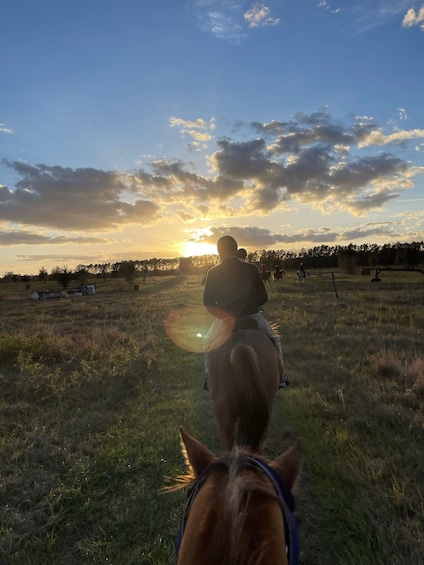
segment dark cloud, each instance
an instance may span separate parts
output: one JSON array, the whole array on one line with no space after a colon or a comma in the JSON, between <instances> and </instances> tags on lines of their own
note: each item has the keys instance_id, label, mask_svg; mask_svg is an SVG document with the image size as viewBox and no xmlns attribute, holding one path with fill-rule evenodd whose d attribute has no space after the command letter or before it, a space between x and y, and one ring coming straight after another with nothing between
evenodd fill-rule
<instances>
[{"instance_id":1,"label":"dark cloud","mask_svg":"<svg viewBox=\"0 0 424 565\"><path fill-rule=\"evenodd\" d=\"M358 239L362 239L367 238L369 239L377 237L379 238L383 237L389 239L398 238L402 237L400 233L396 231L394 226L389 223L384 225L378 224L373 226L371 225L362 226L354 229L343 231L340 235L341 238L345 240L354 241Z\"/></svg>"},{"instance_id":2,"label":"dark cloud","mask_svg":"<svg viewBox=\"0 0 424 565\"><path fill-rule=\"evenodd\" d=\"M294 120L287 122L274 121L264 124L255 121L249 125L260 137L253 140L237 142L226 139L218 141L218 151L210 158L218 171L227 177L244 181L246 188L250 187L249 213L256 210L262 213L272 212L281 204L292 200L307 203L312 207L320 208L326 203L356 215L364 214L381 206L400 195L400 191L411 186L410 179L414 174L410 163L388 152L376 153L375 146L403 144L410 139L424 137L424 130L417 130L385 135L379 126L367 119L355 120L349 127L332 119L328 111L324 110L307 115L302 113L295 114ZM400 189L394 192L392 184L397 181Z\"/></svg>"},{"instance_id":3,"label":"dark cloud","mask_svg":"<svg viewBox=\"0 0 424 565\"><path fill-rule=\"evenodd\" d=\"M82 230L86 232L117 231L128 225L148 226L177 218L186 223L201 218L229 218L235 216L261 216L301 203L318 210L346 212L358 216L365 215L400 197L403 191L413 186L413 177L423 171L396 154L397 146L424 138L424 130L396 130L387 134L369 118L354 119L348 126L334 119L325 108L309 114L297 113L288 121L274 120L267 123L236 124L240 130L233 138L217 138L215 151L207 157L208 175L197 174L192 163L165 159L154 161L144 169L128 171L107 171L91 168L68 168L3 160L2 164L12 170L19 177L14 186L0 186L0 221L33 232L35 226L47 230L59 230L63 233ZM392 152L380 150L381 146L391 146Z\"/></svg>"},{"instance_id":4,"label":"dark cloud","mask_svg":"<svg viewBox=\"0 0 424 565\"><path fill-rule=\"evenodd\" d=\"M3 160L3 164L13 169L20 177L13 191L3 186L0 195L0 220L16 223L22 225L43 226L51 229L92 231L118 228L124 224L133 223L148 225L158 221L160 208L155 202L136 198L128 203L124 198L125 193L131 189L122 174L89 168L74 169L38 164L33 166L23 163Z\"/></svg>"},{"instance_id":5,"label":"dark cloud","mask_svg":"<svg viewBox=\"0 0 424 565\"><path fill-rule=\"evenodd\" d=\"M211 227L208 234L192 236L193 241L215 244L222 235L232 235L237 241L239 246L247 247L251 250L266 249L291 249L294 245L298 247L303 245L306 247L318 245L339 244L343 242L352 242L380 236L384 237L386 241L393 240L399 237L399 233L395 230L395 225L388 224L369 224L350 230L346 230L330 228L308 229L299 230L292 234L275 233L265 228L229 225L216 227Z\"/></svg>"},{"instance_id":6,"label":"dark cloud","mask_svg":"<svg viewBox=\"0 0 424 565\"><path fill-rule=\"evenodd\" d=\"M30 232L24 231L0 231L0 237L1 245L4 247L19 245L28 245L65 244L71 243L76 245L87 244L110 243L111 240L106 238L92 237L69 237L63 236L51 237Z\"/></svg>"},{"instance_id":7,"label":"dark cloud","mask_svg":"<svg viewBox=\"0 0 424 565\"><path fill-rule=\"evenodd\" d=\"M265 139L257 139L246 142L233 142L227 139L222 139L217 142L219 149L214 155L214 161L221 174L229 178L242 179L254 179L261 176L266 169L270 164L265 151Z\"/></svg>"}]
</instances>

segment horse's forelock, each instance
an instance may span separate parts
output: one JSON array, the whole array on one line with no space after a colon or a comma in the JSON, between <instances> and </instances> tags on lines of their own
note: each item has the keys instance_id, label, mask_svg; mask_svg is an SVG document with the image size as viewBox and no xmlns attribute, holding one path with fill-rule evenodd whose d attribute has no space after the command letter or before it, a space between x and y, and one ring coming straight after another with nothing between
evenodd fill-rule
<instances>
[{"instance_id":1,"label":"horse's forelock","mask_svg":"<svg viewBox=\"0 0 424 565\"><path fill-rule=\"evenodd\" d=\"M260 496L274 501L281 507L280 499L266 481L258 483L258 473L253 474L244 472L249 467L250 453L234 446L229 463L228 480L225 492L225 518L223 522L226 531L230 537L227 547L229 548L228 563L259 563L261 559L261 554L265 552L265 546L261 543L252 553L252 548L246 545L244 526L249 516L249 506L251 502L252 496Z\"/></svg>"}]
</instances>

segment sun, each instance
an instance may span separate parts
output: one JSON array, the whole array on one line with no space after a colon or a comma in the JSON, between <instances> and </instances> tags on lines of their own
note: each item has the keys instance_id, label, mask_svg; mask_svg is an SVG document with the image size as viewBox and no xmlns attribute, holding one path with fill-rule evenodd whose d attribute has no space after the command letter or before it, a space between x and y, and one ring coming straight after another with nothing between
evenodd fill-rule
<instances>
[{"instance_id":1,"label":"sun","mask_svg":"<svg viewBox=\"0 0 424 565\"><path fill-rule=\"evenodd\" d=\"M206 243L204 242L186 241L181 244L181 255L184 257L190 257L202 255L212 255L217 254L217 249L215 244Z\"/></svg>"}]
</instances>

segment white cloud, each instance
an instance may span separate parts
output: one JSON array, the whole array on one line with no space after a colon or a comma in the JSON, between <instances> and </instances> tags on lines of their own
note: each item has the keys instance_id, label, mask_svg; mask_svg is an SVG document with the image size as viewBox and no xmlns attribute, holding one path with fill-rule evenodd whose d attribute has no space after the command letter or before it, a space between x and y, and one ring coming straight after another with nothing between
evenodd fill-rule
<instances>
[{"instance_id":1,"label":"white cloud","mask_svg":"<svg viewBox=\"0 0 424 565\"><path fill-rule=\"evenodd\" d=\"M272 18L270 15L270 9L263 5L256 5L246 12L245 11L244 17L248 24L250 28L256 27L260 27L277 25L279 22L279 18Z\"/></svg>"},{"instance_id":2,"label":"white cloud","mask_svg":"<svg viewBox=\"0 0 424 565\"><path fill-rule=\"evenodd\" d=\"M242 15L244 2L241 0L190 0L189 3L197 20L199 27L206 32L211 33L220 39L226 40L230 42L237 43L246 36L246 31Z\"/></svg>"},{"instance_id":3,"label":"white cloud","mask_svg":"<svg viewBox=\"0 0 424 565\"><path fill-rule=\"evenodd\" d=\"M402 27L411 27L417 25L424 31L424 5L420 7L417 13L414 8L410 8L405 15L402 22Z\"/></svg>"},{"instance_id":4,"label":"white cloud","mask_svg":"<svg viewBox=\"0 0 424 565\"><path fill-rule=\"evenodd\" d=\"M7 127L5 124L1 123L0 124L0 132L7 133L13 133L13 130Z\"/></svg>"},{"instance_id":5,"label":"white cloud","mask_svg":"<svg viewBox=\"0 0 424 565\"><path fill-rule=\"evenodd\" d=\"M322 8L327 10L331 12L330 13L336 14L340 12L341 11L340 8L334 8L325 0L320 0L317 6L319 7L317 8Z\"/></svg>"},{"instance_id":6,"label":"white cloud","mask_svg":"<svg viewBox=\"0 0 424 565\"><path fill-rule=\"evenodd\" d=\"M419 129L407 130L399 130L387 135L384 134L381 129L376 129L366 134L358 144L358 147L364 147L372 145L383 146L392 143L400 143L409 140L423 138L424 136L424 130Z\"/></svg>"},{"instance_id":7,"label":"white cloud","mask_svg":"<svg viewBox=\"0 0 424 565\"><path fill-rule=\"evenodd\" d=\"M187 143L186 148L192 151L200 151L207 148L207 144L213 137L209 132L203 130L215 130L216 126L214 117L207 121L201 118L194 120L185 120L172 116L169 119L170 127L175 127L180 128L181 134L190 136L194 141Z\"/></svg>"},{"instance_id":8,"label":"white cloud","mask_svg":"<svg viewBox=\"0 0 424 565\"><path fill-rule=\"evenodd\" d=\"M408 115L406 109L402 108L398 108L399 115L399 119L402 120L406 120L408 119Z\"/></svg>"},{"instance_id":9,"label":"white cloud","mask_svg":"<svg viewBox=\"0 0 424 565\"><path fill-rule=\"evenodd\" d=\"M198 24L203 31L211 33L220 39L226 40L237 44L248 35L248 28L253 28L269 26L274 26L279 23L279 19L272 16L269 7L265 6L262 2L255 3L250 9L246 10L246 0L189 0L189 3L197 20Z\"/></svg>"}]
</instances>

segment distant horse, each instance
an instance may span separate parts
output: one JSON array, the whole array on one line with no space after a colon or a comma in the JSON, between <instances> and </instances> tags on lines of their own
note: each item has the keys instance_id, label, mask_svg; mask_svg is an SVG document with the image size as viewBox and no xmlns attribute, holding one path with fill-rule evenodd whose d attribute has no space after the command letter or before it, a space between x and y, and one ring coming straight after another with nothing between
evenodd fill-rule
<instances>
[{"instance_id":1,"label":"distant horse","mask_svg":"<svg viewBox=\"0 0 424 565\"><path fill-rule=\"evenodd\" d=\"M269 271L261 271L261 274L260 272L263 281L269 283L269 282L271 279L271 272Z\"/></svg>"},{"instance_id":2,"label":"distant horse","mask_svg":"<svg viewBox=\"0 0 424 565\"><path fill-rule=\"evenodd\" d=\"M305 270L300 270L296 273L298 280L304 282L305 278L309 276L309 272Z\"/></svg>"},{"instance_id":3,"label":"distant horse","mask_svg":"<svg viewBox=\"0 0 424 565\"><path fill-rule=\"evenodd\" d=\"M299 441L273 461L268 462L236 446L222 458L218 458L200 442L180 428L183 452L190 474L177 479L180 484L167 490L189 486L188 499L180 530L177 546L178 565L215 565L219 564L234 565L299 565L299 547L296 523L293 516L294 502L292 494L298 482L303 460L302 447Z\"/></svg>"},{"instance_id":4,"label":"distant horse","mask_svg":"<svg viewBox=\"0 0 424 565\"><path fill-rule=\"evenodd\" d=\"M286 271L278 269L274 272L273 277L275 282L277 282L282 279Z\"/></svg>"},{"instance_id":5,"label":"distant horse","mask_svg":"<svg viewBox=\"0 0 424 565\"><path fill-rule=\"evenodd\" d=\"M214 342L208 356L209 362L208 382L220 440L223 449L230 449L234 443L248 447L260 451L267 432L271 416L273 403L283 371L283 365L270 338L263 332L256 329L241 329L244 325L239 325L234 332L229 331ZM243 318L236 323L244 324Z\"/></svg>"}]
</instances>

